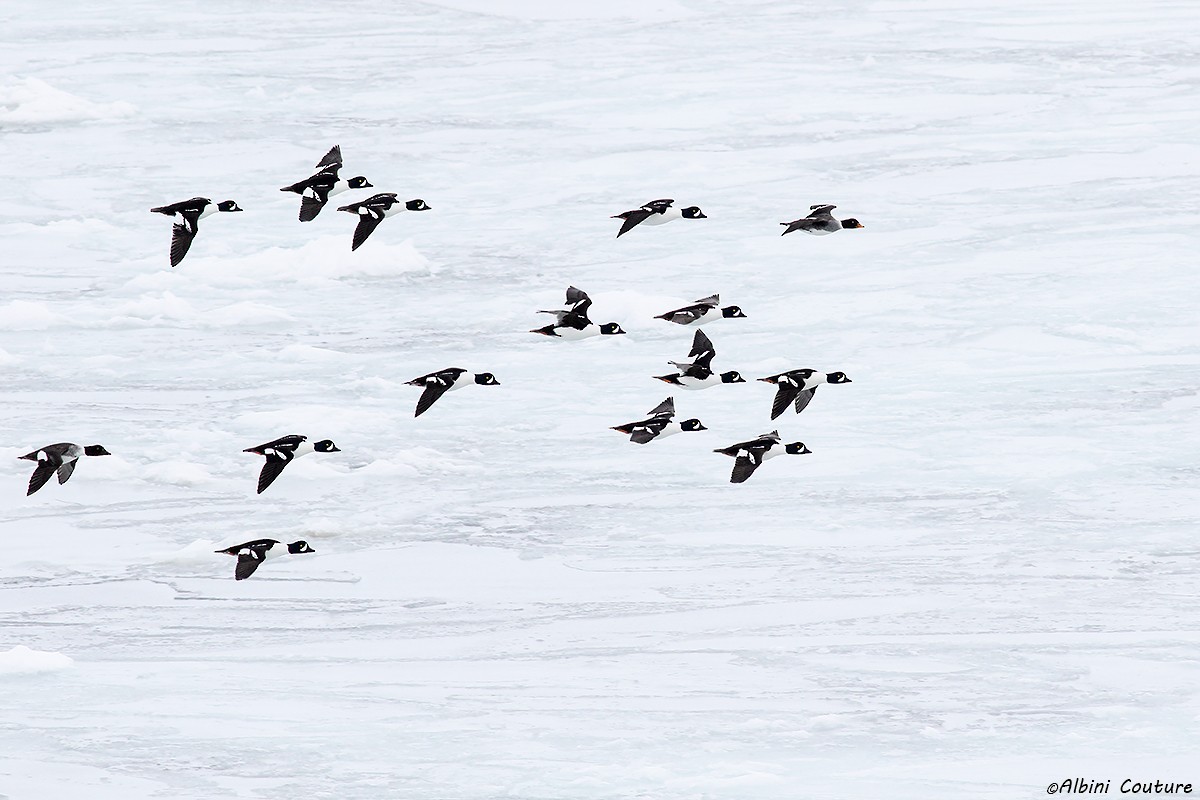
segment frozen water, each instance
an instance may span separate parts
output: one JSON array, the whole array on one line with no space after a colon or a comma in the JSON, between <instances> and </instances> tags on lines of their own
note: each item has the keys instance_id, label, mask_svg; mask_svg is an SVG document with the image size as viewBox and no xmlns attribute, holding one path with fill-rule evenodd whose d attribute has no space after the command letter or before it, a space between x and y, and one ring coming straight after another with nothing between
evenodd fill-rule
<instances>
[{"instance_id":1,"label":"frozen water","mask_svg":"<svg viewBox=\"0 0 1200 800\"><path fill-rule=\"evenodd\" d=\"M826 798L1033 797L1064 777L1193 779L1200 710L1200 615L1196 601L1200 352L1194 260L1200 165L1196 6L1189 3L1008 3L524 2L62 3L0 5L0 172L0 375L6 457L0 460L0 659L36 651L73 660L70 670L0 675L0 795L10 800L58 798ZM685 354L693 331L651 317L716 291L750 316L705 327L718 351L713 365L756 377L799 366L846 370L853 384L824 387L803 415L768 420L771 388L759 382L675 394L679 411L711 429L638 447L608 428L649 410L670 392L651 377ZM298 198L281 192L337 142L352 174L434 209L387 219L355 254L342 194L311 224L297 223ZM618 320L630 335L566 344L531 335L571 283L592 294L596 321ZM83 459L70 483L23 497L30 465L14 456L56 440L105 444L112 457ZM335 440L344 452L300 458L262 497L253 494L260 460L241 449L291 432ZM246 212L205 218L188 258L169 268L170 221L148 208L196 196L236 200ZM815 452L771 461L742 486L727 484L732 461L710 451L776 427ZM212 550L261 536L310 541L316 554L271 561L249 581L233 582L233 560ZM414 377L449 365L494 372L502 385L451 393L416 421ZM613 215L659 196L701 206L709 218L616 235ZM825 201L868 226L826 237L780 236L778 225Z\"/></svg>"}]
</instances>

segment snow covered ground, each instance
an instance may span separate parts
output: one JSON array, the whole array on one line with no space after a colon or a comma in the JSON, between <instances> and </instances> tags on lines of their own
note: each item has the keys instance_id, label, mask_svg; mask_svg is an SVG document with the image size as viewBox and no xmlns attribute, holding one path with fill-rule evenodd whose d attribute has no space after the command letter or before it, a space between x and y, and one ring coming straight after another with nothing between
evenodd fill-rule
<instances>
[{"instance_id":1,"label":"snow covered ground","mask_svg":"<svg viewBox=\"0 0 1200 800\"><path fill-rule=\"evenodd\" d=\"M0 798L559 799L1036 797L1063 778L1192 780L1200 791L1200 606L1196 603L1200 356L1195 261L1200 183L1200 14L1192 2L915 2L801 4L704 0L151 3L0 3L0 279ZM715 291L750 317L707 326L719 366L757 377L801 365L847 371L854 383L823 388L805 414L768 421L772 388L757 382L674 394L682 417L699 416L710 430L637 447L607 428L646 413L670 392L650 378L686 354L692 331L650 317ZM387 220L355 254L342 194L311 224L296 222L297 197L281 193L335 143L377 189L425 199L434 210ZM529 334L572 282L594 296L593 319L620 322L630 334L567 345ZM56 440L104 444L114 455L81 463L72 482L23 497L30 465L15 456ZM147 209L197 195L238 201L246 213L207 218L186 261L168 268L169 221ZM260 460L241 449L292 432L336 441L343 453L300 459L261 497L253 493ZM710 451L776 427L814 454L771 461L742 486L727 483L732 461ZM242 583L215 548L262 536L310 541L317 553L271 563ZM450 365L494 372L502 385L451 394L415 421L413 377ZM615 236L613 215L660 196L701 206L709 218ZM825 201L868 227L827 237L779 236L778 225Z\"/></svg>"}]
</instances>

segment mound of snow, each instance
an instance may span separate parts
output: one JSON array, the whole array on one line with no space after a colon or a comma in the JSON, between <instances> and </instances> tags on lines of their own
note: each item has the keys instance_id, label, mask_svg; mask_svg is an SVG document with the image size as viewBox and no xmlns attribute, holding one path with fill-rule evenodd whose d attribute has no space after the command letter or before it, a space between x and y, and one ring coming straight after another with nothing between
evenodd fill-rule
<instances>
[{"instance_id":1,"label":"mound of snow","mask_svg":"<svg viewBox=\"0 0 1200 800\"><path fill-rule=\"evenodd\" d=\"M55 88L36 78L17 79L0 86L0 124L30 124L76 122L111 119L129 116L136 112L135 107L126 102L96 103Z\"/></svg>"},{"instance_id":2,"label":"mound of snow","mask_svg":"<svg viewBox=\"0 0 1200 800\"><path fill-rule=\"evenodd\" d=\"M44 330L50 327L67 321L66 317L50 310L45 304L19 300L15 300L0 308L0 329L7 330Z\"/></svg>"},{"instance_id":3,"label":"mound of snow","mask_svg":"<svg viewBox=\"0 0 1200 800\"><path fill-rule=\"evenodd\" d=\"M0 652L0 675L17 674L27 674L57 671L71 667L73 663L72 659L60 653L33 650L23 645L18 645L6 652Z\"/></svg>"}]
</instances>

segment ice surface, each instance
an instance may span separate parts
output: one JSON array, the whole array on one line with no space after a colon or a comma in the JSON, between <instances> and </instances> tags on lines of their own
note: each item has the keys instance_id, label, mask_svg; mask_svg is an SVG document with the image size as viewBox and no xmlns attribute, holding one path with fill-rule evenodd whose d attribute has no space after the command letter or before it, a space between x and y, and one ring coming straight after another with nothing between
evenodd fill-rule
<instances>
[{"instance_id":1,"label":"ice surface","mask_svg":"<svg viewBox=\"0 0 1200 800\"><path fill-rule=\"evenodd\" d=\"M1031 798L1065 777L1192 779L1200 718L1200 615L1196 601L1200 355L1195 262L1200 141L1197 9L1190 3L781 3L704 0L176 4L0 3L0 263L0 442L0 659L63 654L71 669L0 677L0 795L10 800L185 798L469 798ZM750 317L706 326L720 367L758 377L801 365L848 372L854 383L822 388L804 415L768 420L772 388L757 382L675 394L679 411L711 429L637 447L612 430L662 401L667 361L684 355L693 331L651 317L717 291ZM356 253L341 194L310 224L297 223L297 197L282 192L337 142L352 174L434 209L387 219ZM530 335L573 283L592 294L594 320L619 322L630 334L569 344ZM15 456L57 440L105 444L112 457L84 459L70 482L23 497L30 465ZM169 268L170 221L147 209L194 196L236 200L246 212L206 218L186 260ZM253 494L261 459L241 449L292 432L335 440L344 452L300 458L263 496ZM771 461L742 486L727 484L732 461L710 451L776 427L814 454ZM502 386L455 391L415 421L413 377L449 366L494 372ZM220 547L261 536L311 542L316 554L275 560L241 583ZM708 216L615 237L613 215L659 196L701 206ZM826 237L780 236L778 224L826 201L868 227Z\"/></svg>"}]
</instances>

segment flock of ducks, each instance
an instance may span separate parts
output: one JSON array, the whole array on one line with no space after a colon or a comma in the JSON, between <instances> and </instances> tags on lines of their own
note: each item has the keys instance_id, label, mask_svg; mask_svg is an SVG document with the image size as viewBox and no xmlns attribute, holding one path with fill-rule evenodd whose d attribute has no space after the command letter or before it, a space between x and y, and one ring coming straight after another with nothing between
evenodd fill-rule
<instances>
[{"instance_id":1,"label":"flock of ducks","mask_svg":"<svg viewBox=\"0 0 1200 800\"><path fill-rule=\"evenodd\" d=\"M688 355L690 361L668 361L678 372L654 377L674 387L689 390L701 390L720 385L747 382L737 370L718 372L711 366L717 350L703 330L696 329ZM851 383L851 379L840 371L822 373L810 368L801 368L758 379L777 386L770 418L776 419L793 404L798 415L808 406L820 385ZM617 322L598 325L590 320L587 313L592 302L585 292L573 286L566 291L567 309L541 312L555 315L556 322L530 332L572 340L600 335L617 335L626 333ZM767 460L778 456L807 454L811 452L801 441L784 445L777 429L753 439L713 451L735 458L730 482L743 483ZM615 426L611 429L628 435L633 443L644 444L678 433L708 430L697 417L676 423L674 397L670 396L649 412L646 419ZM705 320L737 319L748 317L738 305L720 306L719 295L713 295L654 317L685 326ZM496 381L490 373L475 375L475 383L489 385ZM418 415L425 409L418 403ZM820 206L828 211L833 206Z\"/></svg>"},{"instance_id":2,"label":"flock of ducks","mask_svg":"<svg viewBox=\"0 0 1200 800\"><path fill-rule=\"evenodd\" d=\"M374 188L365 176L339 177L343 164L340 146L335 145L316 165L317 173L280 190L300 195L299 221L314 221L333 196L346 191ZM717 372L712 366L716 348L703 330L696 329L686 361L669 361L677 372L654 377L678 389L697 390L747 381L735 370ZM567 288L564 309L537 311L555 317L553 322L530 332L568 341L626 333L617 322L595 323L588 317L592 302L587 293L573 286ZM757 379L777 387L769 416L774 421L792 405L798 415L808 406L820 385L851 383L850 377L839 371L825 373L804 367ZM175 268L186 256L197 234L200 220L215 214L243 211L232 199L216 203L204 197L152 208L151 212L173 217L170 263ZM27 487L27 496L39 491L55 475L61 485L69 480L81 458L111 455L103 446L57 442L19 457L37 463ZM257 494L264 492L293 460L309 453L341 452L331 439L310 442L307 436L292 434L243 450L265 458L257 482ZM766 461L781 455L800 455L812 452L800 441L784 444L777 429L756 438L713 450L734 459L730 482L743 483ZM431 210L423 199L400 201L397 194L384 192L337 209L358 216L350 247L357 251L385 218L404 212ZM674 396L668 397L648 412L647 418L611 427L640 446L678 433L708 430L696 417L677 422ZM500 383L491 372L472 373L457 366L425 374L405 383L422 389L413 416L421 417L446 393L472 385L496 386ZM236 557L235 580L249 578L264 561L282 555L315 552L304 540L286 544L274 539L258 539L215 551ZM673 199L658 199L612 217L622 220L617 239L639 226L657 226L679 219L707 219L699 206L675 207ZM683 326L748 317L738 305L721 306L716 293L654 317ZM815 236L865 227L854 218L839 220L832 216L834 205L813 205L806 217L783 223L783 236L798 230Z\"/></svg>"}]
</instances>

